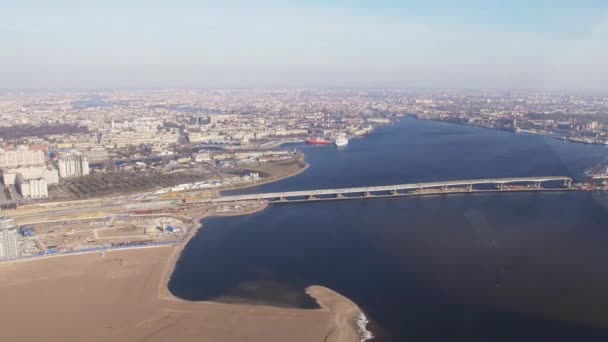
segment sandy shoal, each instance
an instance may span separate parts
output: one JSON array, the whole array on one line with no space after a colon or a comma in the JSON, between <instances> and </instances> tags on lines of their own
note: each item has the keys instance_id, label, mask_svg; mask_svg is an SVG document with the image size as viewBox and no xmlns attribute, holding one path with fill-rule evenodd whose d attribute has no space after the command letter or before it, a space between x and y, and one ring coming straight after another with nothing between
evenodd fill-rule
<instances>
[{"instance_id":1,"label":"sandy shoal","mask_svg":"<svg viewBox=\"0 0 608 342\"><path fill-rule=\"evenodd\" d=\"M266 341L320 341L341 342L360 341L351 321L359 311L351 301L328 289L316 286L308 288L307 292L315 297L324 309L316 310L291 309L241 304L225 304L210 302L189 302L173 297L167 289L167 283L182 246L170 246L146 249L111 251L102 257L99 253L50 258L26 262L0 264L0 323L3 341L44 341L48 342L85 341Z\"/></svg>"}]
</instances>

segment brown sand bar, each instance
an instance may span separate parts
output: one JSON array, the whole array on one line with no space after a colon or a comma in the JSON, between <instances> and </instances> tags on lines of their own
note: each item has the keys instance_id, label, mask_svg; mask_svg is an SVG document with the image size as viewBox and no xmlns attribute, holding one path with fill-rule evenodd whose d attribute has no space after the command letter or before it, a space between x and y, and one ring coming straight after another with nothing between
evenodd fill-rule
<instances>
[{"instance_id":1,"label":"brown sand bar","mask_svg":"<svg viewBox=\"0 0 608 342\"><path fill-rule=\"evenodd\" d=\"M360 341L352 319L360 311L352 302L329 289L317 286L308 288L307 292L317 299L322 308L317 310L294 309L255 305L187 301L176 298L168 291L167 284L184 244L174 246L110 251L103 256L99 253L55 257L30 261L0 264L0 302L5 309L0 311L0 324L3 340L10 341L159 341L295 341L316 341L343 342Z\"/></svg>"},{"instance_id":2,"label":"brown sand bar","mask_svg":"<svg viewBox=\"0 0 608 342\"><path fill-rule=\"evenodd\" d=\"M306 291L310 296L314 297L319 305L324 309L332 313L332 317L333 321L332 328L324 341L331 342L360 341L359 331L354 322L355 318L361 311L354 303L341 295L330 289L325 287L315 285L307 288Z\"/></svg>"}]
</instances>

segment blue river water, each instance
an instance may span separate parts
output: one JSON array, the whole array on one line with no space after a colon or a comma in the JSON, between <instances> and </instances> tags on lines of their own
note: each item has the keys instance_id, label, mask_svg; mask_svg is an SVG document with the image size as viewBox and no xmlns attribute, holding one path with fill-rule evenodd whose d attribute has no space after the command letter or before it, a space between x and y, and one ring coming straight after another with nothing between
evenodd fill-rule
<instances>
[{"instance_id":1,"label":"blue river water","mask_svg":"<svg viewBox=\"0 0 608 342\"><path fill-rule=\"evenodd\" d=\"M608 341L608 197L602 193L558 193L491 193L304 203L276 204L257 214L238 217L205 219L205 226L189 243L178 262L170 284L171 292L185 299L256 303L311 308L316 304L303 292L306 286L316 284L329 287L355 301L368 315L377 341ZM608 158L608 147L569 143L542 136L524 135L445 123L405 119L392 126L382 127L364 139L353 139L346 148L295 146L305 153L311 168L297 176L275 183L238 191L239 193L388 184L459 179L545 175L566 175L582 180L584 170Z\"/></svg>"}]
</instances>

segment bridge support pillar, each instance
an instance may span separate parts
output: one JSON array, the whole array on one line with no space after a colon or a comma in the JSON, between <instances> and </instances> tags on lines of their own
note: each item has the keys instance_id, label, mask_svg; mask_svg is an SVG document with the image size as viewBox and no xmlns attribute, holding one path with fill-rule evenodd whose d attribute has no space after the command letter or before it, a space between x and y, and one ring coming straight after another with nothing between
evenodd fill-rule
<instances>
[{"instance_id":1,"label":"bridge support pillar","mask_svg":"<svg viewBox=\"0 0 608 342\"><path fill-rule=\"evenodd\" d=\"M334 196L339 199L344 198L344 195L342 193L338 193Z\"/></svg>"},{"instance_id":2,"label":"bridge support pillar","mask_svg":"<svg viewBox=\"0 0 608 342\"><path fill-rule=\"evenodd\" d=\"M473 186L472 184L468 184L467 187L467 191L473 191Z\"/></svg>"},{"instance_id":3,"label":"bridge support pillar","mask_svg":"<svg viewBox=\"0 0 608 342\"><path fill-rule=\"evenodd\" d=\"M497 185L496 183L496 188L499 190L503 190L503 188L504 184L502 183L498 183Z\"/></svg>"},{"instance_id":4,"label":"bridge support pillar","mask_svg":"<svg viewBox=\"0 0 608 342\"><path fill-rule=\"evenodd\" d=\"M370 197L372 196L371 193L366 191L367 192L364 192L362 193L363 197Z\"/></svg>"},{"instance_id":5,"label":"bridge support pillar","mask_svg":"<svg viewBox=\"0 0 608 342\"><path fill-rule=\"evenodd\" d=\"M307 198L307 200L313 200L318 199L313 195L308 195Z\"/></svg>"},{"instance_id":6,"label":"bridge support pillar","mask_svg":"<svg viewBox=\"0 0 608 342\"><path fill-rule=\"evenodd\" d=\"M448 190L448 186L446 185L445 184L442 188L442 191L447 191Z\"/></svg>"},{"instance_id":7,"label":"bridge support pillar","mask_svg":"<svg viewBox=\"0 0 608 342\"><path fill-rule=\"evenodd\" d=\"M534 182L533 187L536 188L540 188L541 186L541 182Z\"/></svg>"},{"instance_id":8,"label":"bridge support pillar","mask_svg":"<svg viewBox=\"0 0 608 342\"><path fill-rule=\"evenodd\" d=\"M564 181L564 185L562 185L566 188L570 188L571 187L572 179L565 179Z\"/></svg>"},{"instance_id":9,"label":"bridge support pillar","mask_svg":"<svg viewBox=\"0 0 608 342\"><path fill-rule=\"evenodd\" d=\"M390 190L388 191L389 195L397 195L397 190Z\"/></svg>"},{"instance_id":10,"label":"bridge support pillar","mask_svg":"<svg viewBox=\"0 0 608 342\"><path fill-rule=\"evenodd\" d=\"M287 200L283 197L279 197L278 201L281 202L286 202Z\"/></svg>"}]
</instances>

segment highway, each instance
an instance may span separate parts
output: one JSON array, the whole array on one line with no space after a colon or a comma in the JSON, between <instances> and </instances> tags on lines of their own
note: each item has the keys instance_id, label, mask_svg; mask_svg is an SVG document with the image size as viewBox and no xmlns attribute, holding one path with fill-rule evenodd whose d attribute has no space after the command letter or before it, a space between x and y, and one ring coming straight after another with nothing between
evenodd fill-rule
<instances>
[{"instance_id":1,"label":"highway","mask_svg":"<svg viewBox=\"0 0 608 342\"><path fill-rule=\"evenodd\" d=\"M446 181L436 182L403 184L380 186L308 190L226 196L204 199L198 204L208 204L238 202L242 201L289 202L335 200L374 197L417 196L421 195L499 191L505 192L512 191L550 191L570 189L572 178L563 176L541 177L501 178ZM121 199L108 199L85 200L69 202L38 204L6 212L21 224L27 224L82 217L102 216L117 212L127 212L136 210L153 209L157 210L171 208L174 201L157 199L153 200ZM544 182L552 182L552 187L542 187Z\"/></svg>"},{"instance_id":2,"label":"highway","mask_svg":"<svg viewBox=\"0 0 608 342\"><path fill-rule=\"evenodd\" d=\"M570 188L572 182L572 178L565 176L547 176L541 177L498 178L486 179L459 180L435 182L403 184L379 186L307 190L282 192L249 194L243 195L222 196L207 200L208 203L237 202L242 201L261 200L281 202L311 200L320 200L343 199L357 197L373 197L376 193L384 196L391 195L389 196L412 195L414 190L419 194L425 194L422 190L431 189L437 189L447 193L452 192L452 190L464 187L467 192L485 191L474 188L481 185L494 186L496 190L511 191L515 191L503 188L509 185L525 185L533 189L544 190L555 190L555 188L543 188L542 184L548 182L559 182L565 188ZM460 190L456 192L464 192Z\"/></svg>"}]
</instances>

